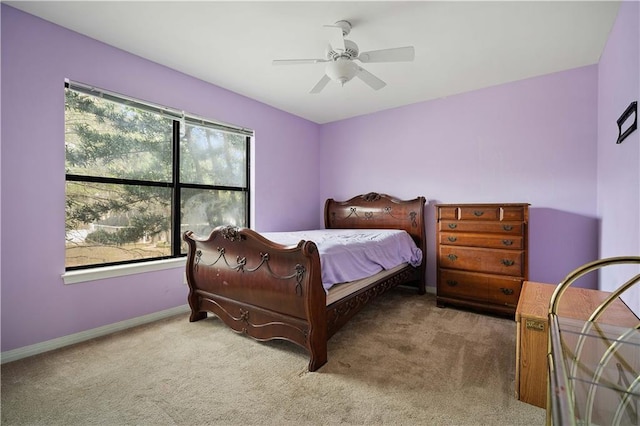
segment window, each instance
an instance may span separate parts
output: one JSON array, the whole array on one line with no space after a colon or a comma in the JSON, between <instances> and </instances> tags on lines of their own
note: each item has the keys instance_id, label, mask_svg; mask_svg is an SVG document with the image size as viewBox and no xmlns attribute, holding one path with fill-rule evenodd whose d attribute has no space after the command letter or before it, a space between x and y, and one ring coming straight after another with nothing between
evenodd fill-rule
<instances>
[{"instance_id":1,"label":"window","mask_svg":"<svg viewBox=\"0 0 640 426\"><path fill-rule=\"evenodd\" d=\"M69 270L161 259L183 256L187 249L181 237L183 231L190 230L203 237L207 236L216 225L248 226L249 203L248 166L251 131L192 116L167 108L153 105L68 81L65 85L66 254L65 267Z\"/></svg>"}]
</instances>

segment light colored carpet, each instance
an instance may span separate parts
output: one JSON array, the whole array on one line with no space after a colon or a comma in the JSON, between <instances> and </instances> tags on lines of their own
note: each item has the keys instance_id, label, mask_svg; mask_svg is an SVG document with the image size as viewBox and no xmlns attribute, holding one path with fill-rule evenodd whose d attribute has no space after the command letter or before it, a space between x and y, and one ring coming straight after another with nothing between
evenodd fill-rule
<instances>
[{"instance_id":1,"label":"light colored carpet","mask_svg":"<svg viewBox=\"0 0 640 426\"><path fill-rule=\"evenodd\" d=\"M329 341L329 362L315 373L307 372L308 358L304 350L288 342L276 341L261 343L233 332L214 317L190 324L187 315L182 315L66 348L3 365L1 379L2 425L195 425L212 424L235 425L341 424L466 425L543 425L545 420L545 410L517 401L514 396L515 360L515 321L448 308L436 308L433 295L419 296L411 289L395 289L368 306Z\"/></svg>"}]
</instances>

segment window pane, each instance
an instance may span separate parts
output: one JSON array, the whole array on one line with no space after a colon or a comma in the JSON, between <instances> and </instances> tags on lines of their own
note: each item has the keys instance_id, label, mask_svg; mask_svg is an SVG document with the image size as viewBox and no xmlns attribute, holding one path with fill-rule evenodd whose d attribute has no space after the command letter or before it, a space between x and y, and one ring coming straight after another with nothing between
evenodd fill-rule
<instances>
[{"instance_id":1,"label":"window pane","mask_svg":"<svg viewBox=\"0 0 640 426\"><path fill-rule=\"evenodd\" d=\"M131 185L120 185L67 181L66 186L66 267L78 266L161 257L171 255L170 231L171 205L171 189L167 188Z\"/></svg>"},{"instance_id":2,"label":"window pane","mask_svg":"<svg viewBox=\"0 0 640 426\"><path fill-rule=\"evenodd\" d=\"M172 131L173 121L158 114L129 106L123 103L117 103L93 96L66 89L65 120L66 173L89 176L171 182L172 166Z\"/></svg>"},{"instance_id":3,"label":"window pane","mask_svg":"<svg viewBox=\"0 0 640 426\"><path fill-rule=\"evenodd\" d=\"M181 139L180 168L181 166L180 178L181 182L186 183L205 184L223 186L246 187L246 140L244 135L229 133L202 126L186 123L184 135Z\"/></svg>"},{"instance_id":4,"label":"window pane","mask_svg":"<svg viewBox=\"0 0 640 426\"><path fill-rule=\"evenodd\" d=\"M139 101L78 83L65 82L65 91L66 245L66 268L70 269L167 257L176 257L186 253L186 245L181 241L175 241L176 231L191 230L206 237L214 227L224 224L248 226L248 137L234 132L233 127L221 127L212 122L182 113L182 120L176 110Z\"/></svg>"},{"instance_id":5,"label":"window pane","mask_svg":"<svg viewBox=\"0 0 640 426\"><path fill-rule=\"evenodd\" d=\"M223 225L230 225L242 227L246 227L246 196L244 192L234 191L191 189L183 189L181 193L181 234L188 230L201 237L207 237L216 226ZM186 253L187 247L183 241L181 252Z\"/></svg>"}]
</instances>

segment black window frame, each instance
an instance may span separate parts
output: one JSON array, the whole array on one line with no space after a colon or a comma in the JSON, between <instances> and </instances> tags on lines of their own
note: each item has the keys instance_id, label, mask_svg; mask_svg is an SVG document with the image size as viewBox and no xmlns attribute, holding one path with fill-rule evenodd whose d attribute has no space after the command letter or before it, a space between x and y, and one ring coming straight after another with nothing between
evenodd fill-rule
<instances>
[{"instance_id":1,"label":"black window frame","mask_svg":"<svg viewBox=\"0 0 640 426\"><path fill-rule=\"evenodd\" d=\"M72 90L89 95L104 98L117 103L157 113L164 116L168 116L173 120L172 133L172 182L167 182L94 176L65 173L65 182L79 182L171 188L171 255L111 262L73 266L65 266L65 271L73 271L147 262L186 257L181 251L182 234L181 229L181 189L196 189L242 192L245 197L245 223L248 228L250 223L251 199L250 175L251 167L251 141L253 137L253 131L245 128L238 127L193 115L171 108L157 105L79 83L65 80L65 90ZM187 121L190 124L211 127L217 130L245 135L245 186L233 186L187 183L180 182L180 160L181 126L186 126Z\"/></svg>"}]
</instances>

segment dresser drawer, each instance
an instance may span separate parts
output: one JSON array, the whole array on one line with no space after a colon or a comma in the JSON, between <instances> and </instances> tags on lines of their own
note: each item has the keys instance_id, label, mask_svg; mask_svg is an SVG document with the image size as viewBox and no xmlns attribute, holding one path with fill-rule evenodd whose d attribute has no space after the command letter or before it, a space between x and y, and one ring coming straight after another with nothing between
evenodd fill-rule
<instances>
[{"instance_id":1,"label":"dresser drawer","mask_svg":"<svg viewBox=\"0 0 640 426\"><path fill-rule=\"evenodd\" d=\"M504 206L499 209L501 210L500 215L500 220L505 221L524 221L527 214L524 206Z\"/></svg>"},{"instance_id":2,"label":"dresser drawer","mask_svg":"<svg viewBox=\"0 0 640 426\"><path fill-rule=\"evenodd\" d=\"M462 207L459 207L459 220L482 220L493 221L500 220L500 208L493 206L466 206Z\"/></svg>"},{"instance_id":3,"label":"dresser drawer","mask_svg":"<svg viewBox=\"0 0 640 426\"><path fill-rule=\"evenodd\" d=\"M521 288L522 281L520 279L457 271L448 270L440 270L438 289L438 296L443 297L457 297L469 299L481 299L494 304L508 306L514 308L517 306Z\"/></svg>"},{"instance_id":4,"label":"dresser drawer","mask_svg":"<svg viewBox=\"0 0 640 426\"><path fill-rule=\"evenodd\" d=\"M480 299L486 301L488 294L487 280L481 276L460 272L441 269L439 275L439 279L437 289L437 296L442 297L461 298L473 300Z\"/></svg>"},{"instance_id":5,"label":"dresser drawer","mask_svg":"<svg viewBox=\"0 0 640 426\"><path fill-rule=\"evenodd\" d=\"M524 224L521 222L486 222L454 221L445 220L438 222L438 230L442 232L467 232L488 233L492 233L512 235L523 235L524 231Z\"/></svg>"},{"instance_id":6,"label":"dresser drawer","mask_svg":"<svg viewBox=\"0 0 640 426\"><path fill-rule=\"evenodd\" d=\"M522 279L518 278L498 278L494 277L488 280L488 301L497 305L502 305L511 307L515 309L517 306L520 295L522 284Z\"/></svg>"},{"instance_id":7,"label":"dresser drawer","mask_svg":"<svg viewBox=\"0 0 640 426\"><path fill-rule=\"evenodd\" d=\"M458 233L453 233L443 232L439 234L439 243L443 245L468 246L475 247L500 248L509 249L523 249L523 238L520 236L514 236L490 234Z\"/></svg>"},{"instance_id":8,"label":"dresser drawer","mask_svg":"<svg viewBox=\"0 0 640 426\"><path fill-rule=\"evenodd\" d=\"M441 245L439 249L438 261L440 267L444 268L474 271L492 273L522 277L524 270L524 251L520 250L506 250L451 246Z\"/></svg>"},{"instance_id":9,"label":"dresser drawer","mask_svg":"<svg viewBox=\"0 0 640 426\"><path fill-rule=\"evenodd\" d=\"M456 207L446 206L448 207L438 207L437 210L437 220L457 220L458 218L458 208Z\"/></svg>"}]
</instances>

